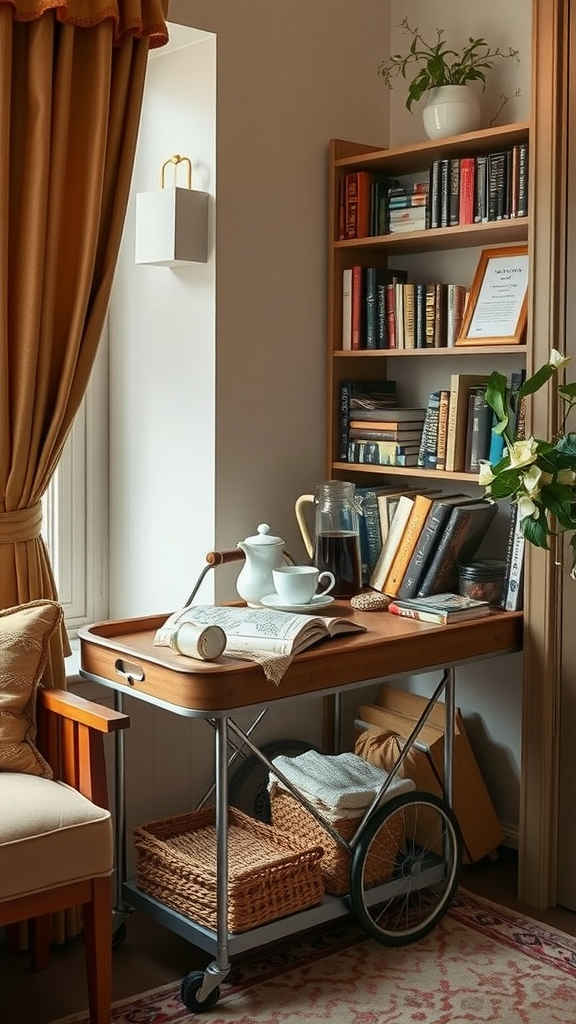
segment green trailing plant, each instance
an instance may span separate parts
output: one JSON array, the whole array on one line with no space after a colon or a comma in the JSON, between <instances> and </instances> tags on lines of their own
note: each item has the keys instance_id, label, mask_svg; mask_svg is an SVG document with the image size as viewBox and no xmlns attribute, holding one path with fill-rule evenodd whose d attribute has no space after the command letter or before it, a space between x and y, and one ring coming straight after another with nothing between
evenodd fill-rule
<instances>
[{"instance_id":1,"label":"green trailing plant","mask_svg":"<svg viewBox=\"0 0 576 1024\"><path fill-rule=\"evenodd\" d=\"M519 51L511 47L506 50L497 47L493 49L483 37L469 37L467 43L458 50L449 47L444 37L444 30L436 28L436 43L426 41L418 27L414 28L409 24L408 18L404 17L399 26L411 39L408 52L404 54L394 54L379 65L378 74L389 88L393 88L394 80L399 77L408 80L410 72L416 68L416 73L409 83L406 106L411 113L412 107L430 89L447 85L461 85L475 81L481 82L484 92L486 71L492 70L495 60L511 58L519 60Z\"/></svg>"},{"instance_id":2,"label":"green trailing plant","mask_svg":"<svg viewBox=\"0 0 576 1024\"><path fill-rule=\"evenodd\" d=\"M549 537L568 531L572 532L570 543L572 554L571 576L576 579L576 432L567 431L568 416L576 405L576 383L557 384L557 394L564 406L559 430L551 440L532 437L515 441L511 429L518 411L519 403L539 390L557 373L571 361L552 348L548 362L538 369L514 394L510 396L506 377L497 371L492 372L488 381L486 396L488 404L495 414L497 422L493 430L505 438L505 456L492 467L488 461L480 464L479 482L485 489L486 498L495 502L508 500L517 505L522 533L526 540L537 547L549 549Z\"/></svg>"}]
</instances>

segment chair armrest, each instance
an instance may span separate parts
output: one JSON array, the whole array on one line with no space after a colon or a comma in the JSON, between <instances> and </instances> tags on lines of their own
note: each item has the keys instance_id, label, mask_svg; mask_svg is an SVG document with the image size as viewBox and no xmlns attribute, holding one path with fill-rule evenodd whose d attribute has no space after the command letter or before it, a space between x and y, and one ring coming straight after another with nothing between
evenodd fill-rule
<instances>
[{"instance_id":1,"label":"chair armrest","mask_svg":"<svg viewBox=\"0 0 576 1024\"><path fill-rule=\"evenodd\" d=\"M104 751L104 735L118 732L130 724L129 716L105 707L66 691L54 688L47 688L38 691L38 721L37 740L39 748L51 767L55 778L72 786L99 806L109 807Z\"/></svg>"},{"instance_id":2,"label":"chair armrest","mask_svg":"<svg viewBox=\"0 0 576 1024\"><path fill-rule=\"evenodd\" d=\"M69 692L55 688L39 690L39 698L43 707L67 719L80 723L104 733L114 732L130 725L130 719L128 715L105 707Z\"/></svg>"}]
</instances>

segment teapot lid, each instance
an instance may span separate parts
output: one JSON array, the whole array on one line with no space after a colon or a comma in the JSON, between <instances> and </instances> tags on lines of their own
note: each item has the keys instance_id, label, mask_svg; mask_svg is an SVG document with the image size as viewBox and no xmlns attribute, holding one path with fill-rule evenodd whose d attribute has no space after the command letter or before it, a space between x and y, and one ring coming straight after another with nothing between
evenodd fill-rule
<instances>
[{"instance_id":1,"label":"teapot lid","mask_svg":"<svg viewBox=\"0 0 576 1024\"><path fill-rule=\"evenodd\" d=\"M284 544L284 540L276 536L270 535L270 526L266 524L260 524L257 528L257 534L247 538L243 543L262 546L277 544Z\"/></svg>"}]
</instances>

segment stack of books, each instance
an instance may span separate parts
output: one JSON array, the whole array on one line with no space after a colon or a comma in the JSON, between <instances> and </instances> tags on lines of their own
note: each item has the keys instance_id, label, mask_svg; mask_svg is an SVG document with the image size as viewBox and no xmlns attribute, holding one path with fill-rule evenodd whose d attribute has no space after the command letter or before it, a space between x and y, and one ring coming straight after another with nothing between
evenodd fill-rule
<instances>
[{"instance_id":1,"label":"stack of books","mask_svg":"<svg viewBox=\"0 0 576 1024\"><path fill-rule=\"evenodd\" d=\"M388 189L388 205L389 233L395 233L419 230L425 230L428 225L428 180L399 184Z\"/></svg>"},{"instance_id":2,"label":"stack of books","mask_svg":"<svg viewBox=\"0 0 576 1024\"><path fill-rule=\"evenodd\" d=\"M458 622L483 617L489 614L490 608L489 602L478 600L452 593L444 593L431 596L427 598L396 600L390 603L388 607L388 612L400 616L407 617L420 621L446 625L453 622Z\"/></svg>"}]
</instances>

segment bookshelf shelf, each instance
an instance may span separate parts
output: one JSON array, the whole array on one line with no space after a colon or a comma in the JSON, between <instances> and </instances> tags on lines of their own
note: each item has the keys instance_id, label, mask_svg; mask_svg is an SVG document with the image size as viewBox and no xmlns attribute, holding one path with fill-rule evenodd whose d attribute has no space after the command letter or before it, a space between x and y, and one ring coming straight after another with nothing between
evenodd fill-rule
<instances>
[{"instance_id":1,"label":"bookshelf shelf","mask_svg":"<svg viewBox=\"0 0 576 1024\"><path fill-rule=\"evenodd\" d=\"M472 358L474 356L518 355L523 360L527 350L526 345L506 344L495 346L471 346L467 347L459 346L442 348L387 350L365 350L353 351L338 349L334 350L333 355L334 359L352 360L356 361L360 360L410 358L448 358L452 359L456 357Z\"/></svg>"},{"instance_id":2,"label":"bookshelf shelf","mask_svg":"<svg viewBox=\"0 0 576 1024\"><path fill-rule=\"evenodd\" d=\"M348 462L335 462L332 466L332 475L336 474L339 476L343 470L347 478L356 477L370 477L373 481L376 476L388 476L414 478L416 476L430 480L456 481L470 483L477 485L478 479L476 474L461 472L452 472L441 470L426 470L415 467L406 468L393 466L380 466L346 463ZM358 480L359 485L366 482Z\"/></svg>"}]
</instances>

